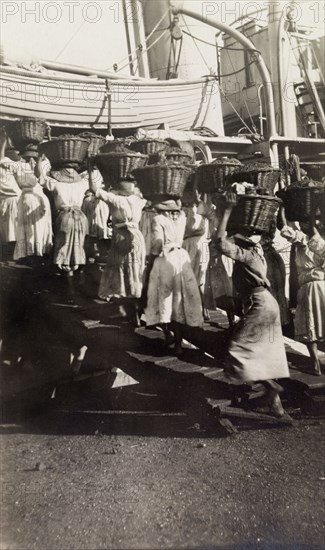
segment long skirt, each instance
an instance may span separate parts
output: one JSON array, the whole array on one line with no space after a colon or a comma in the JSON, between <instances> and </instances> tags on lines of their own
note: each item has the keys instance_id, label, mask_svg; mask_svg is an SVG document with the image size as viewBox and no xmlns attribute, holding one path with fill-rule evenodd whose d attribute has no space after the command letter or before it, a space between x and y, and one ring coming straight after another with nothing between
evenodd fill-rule
<instances>
[{"instance_id":1,"label":"long skirt","mask_svg":"<svg viewBox=\"0 0 325 550\"><path fill-rule=\"evenodd\" d=\"M234 305L233 301L234 297L234 290L231 276L229 274L232 270L233 262L230 258L223 256L219 252L212 249L213 255L211 254L206 280L205 293L205 305L210 309L214 309L217 307L226 311L230 310L234 310Z\"/></svg>"},{"instance_id":2,"label":"long skirt","mask_svg":"<svg viewBox=\"0 0 325 550\"><path fill-rule=\"evenodd\" d=\"M286 277L284 261L278 252L277 252L272 248L264 248L264 255L267 265L267 277L270 282L270 291L278 303L280 311L281 323L283 325L290 323L290 318L288 305L285 293L285 283Z\"/></svg>"},{"instance_id":3,"label":"long skirt","mask_svg":"<svg viewBox=\"0 0 325 550\"><path fill-rule=\"evenodd\" d=\"M197 282L193 271L188 253L184 249L176 248L162 256L158 256L155 260L150 274L148 290L148 300L147 307L145 311L146 324L149 326L168 323L173 321L190 326L201 326L203 322L202 311L202 306Z\"/></svg>"},{"instance_id":4,"label":"long skirt","mask_svg":"<svg viewBox=\"0 0 325 550\"><path fill-rule=\"evenodd\" d=\"M14 260L31 256L42 256L49 253L52 247L52 224L50 204L46 196L36 192L22 192L18 204L17 240L14 253Z\"/></svg>"},{"instance_id":5,"label":"long skirt","mask_svg":"<svg viewBox=\"0 0 325 550\"><path fill-rule=\"evenodd\" d=\"M65 207L60 210L57 216L55 224L54 253L53 263L62 266L69 266L75 268L80 265L85 265L86 261L86 256L84 246L85 238L88 231L88 222L84 213L77 207Z\"/></svg>"},{"instance_id":6,"label":"long skirt","mask_svg":"<svg viewBox=\"0 0 325 550\"><path fill-rule=\"evenodd\" d=\"M297 299L298 300L294 322L295 330L295 338L303 342L323 341L325 337L325 280L321 281L314 281L303 284L299 289Z\"/></svg>"},{"instance_id":7,"label":"long skirt","mask_svg":"<svg viewBox=\"0 0 325 550\"><path fill-rule=\"evenodd\" d=\"M281 327L279 307L275 299L268 290L264 289L260 292L254 290L250 296L248 311L235 327L232 334L225 360L225 374L233 383L240 383L289 377L289 373Z\"/></svg>"},{"instance_id":8,"label":"long skirt","mask_svg":"<svg viewBox=\"0 0 325 550\"><path fill-rule=\"evenodd\" d=\"M146 255L149 256L150 255L151 245L151 229L152 219L158 214L154 210L148 209L145 208L142 212L141 219L140 218L139 228L144 238L146 251Z\"/></svg>"},{"instance_id":9,"label":"long skirt","mask_svg":"<svg viewBox=\"0 0 325 550\"><path fill-rule=\"evenodd\" d=\"M94 237L98 239L107 239L110 237L108 228L107 224L109 216L109 208L107 204L103 201L91 195L85 197L82 206L82 210L86 216L88 221L89 227L89 236Z\"/></svg>"},{"instance_id":10,"label":"long skirt","mask_svg":"<svg viewBox=\"0 0 325 550\"><path fill-rule=\"evenodd\" d=\"M18 210L18 203L19 197L17 196L0 199L0 242L4 244L5 243L16 241L17 222Z\"/></svg>"},{"instance_id":11,"label":"long skirt","mask_svg":"<svg viewBox=\"0 0 325 550\"><path fill-rule=\"evenodd\" d=\"M124 229L114 230L112 239L111 248L108 254L107 263L104 271L102 275L99 290L99 296L101 299L108 300L113 297L120 298L141 298L143 275L145 264L145 244L143 236L139 229Z\"/></svg>"},{"instance_id":12,"label":"long skirt","mask_svg":"<svg viewBox=\"0 0 325 550\"><path fill-rule=\"evenodd\" d=\"M199 287L203 292L206 280L206 275L210 257L209 242L206 236L192 236L184 239L183 243L183 247L188 253L191 261L191 265L197 281Z\"/></svg>"}]
</instances>

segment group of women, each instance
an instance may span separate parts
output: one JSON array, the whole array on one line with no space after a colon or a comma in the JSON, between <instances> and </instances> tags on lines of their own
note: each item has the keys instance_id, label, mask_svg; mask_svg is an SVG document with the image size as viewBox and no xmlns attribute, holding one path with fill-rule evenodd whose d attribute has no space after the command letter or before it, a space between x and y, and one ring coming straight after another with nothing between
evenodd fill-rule
<instances>
[{"instance_id":1,"label":"group of women","mask_svg":"<svg viewBox=\"0 0 325 550\"><path fill-rule=\"evenodd\" d=\"M91 234L95 239L107 238L107 221L109 215L113 228L111 243L98 291L102 300L126 299L132 310L132 320L137 326L143 313L147 326L162 326L166 347L174 343L176 355L182 355L182 329L184 325L200 327L208 315L206 298L208 289L215 305L226 308L231 328L228 348L224 361L226 374L234 384L262 382L266 389L268 413L279 416L284 414L279 394L281 388L274 380L289 376L281 324L287 323L283 265L268 241L264 242L264 253L259 237L249 231L230 235L226 228L237 195L231 192L226 195L217 216L212 203L204 203L199 196L183 198L183 202L167 197L162 197L148 206L131 177L119 182L108 192L97 170L91 169L83 174L78 173L75 165L53 170L47 161L27 149L20 159L6 138L2 135L0 171L0 238L3 245L14 243L14 259L40 257L50 252L52 245L52 228L50 203L44 188L54 202L54 217L53 262L71 278L73 272L86 263L85 239L91 228ZM318 228L289 227L282 216L282 235L296 246L296 259L300 285L295 322L296 338L307 344L312 360L314 374L321 374L317 342L324 339L325 299L325 242ZM234 324L235 314L239 316L239 321Z\"/></svg>"}]
</instances>

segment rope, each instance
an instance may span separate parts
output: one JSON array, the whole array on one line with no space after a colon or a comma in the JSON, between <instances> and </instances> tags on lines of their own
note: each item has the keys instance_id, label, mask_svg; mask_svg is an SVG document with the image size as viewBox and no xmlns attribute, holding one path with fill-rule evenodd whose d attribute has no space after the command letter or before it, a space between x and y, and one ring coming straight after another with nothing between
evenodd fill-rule
<instances>
[{"instance_id":1,"label":"rope","mask_svg":"<svg viewBox=\"0 0 325 550\"><path fill-rule=\"evenodd\" d=\"M55 61L59 60L58 59L68 46L76 36L79 32L85 23L85 20L81 22L81 23L75 32L72 36L63 47L59 52L55 58Z\"/></svg>"},{"instance_id":2,"label":"rope","mask_svg":"<svg viewBox=\"0 0 325 550\"><path fill-rule=\"evenodd\" d=\"M252 128L253 129L249 129L251 133L252 131L252 130L256 132L256 128L249 110L248 107L246 100L242 91L241 89L241 94L247 111L250 118L252 124ZM228 57L231 65L234 71L234 66L232 62L231 58L228 52L227 53ZM236 81L240 90L240 84L236 75ZM244 125L247 127L248 127L246 124ZM237 74L235 71L235 75Z\"/></svg>"},{"instance_id":3,"label":"rope","mask_svg":"<svg viewBox=\"0 0 325 550\"><path fill-rule=\"evenodd\" d=\"M261 54L261 51L255 48L237 48L221 46L218 46L220 50L224 50L243 51L252 51ZM187 35L194 39L207 45L215 48L216 44L208 42L196 36L184 30L182 32Z\"/></svg>"},{"instance_id":4,"label":"rope","mask_svg":"<svg viewBox=\"0 0 325 550\"><path fill-rule=\"evenodd\" d=\"M182 50L183 42L183 36L181 36L181 39L176 41L172 35L171 36L171 41L169 55L167 70L166 75L166 80L170 79L172 77L177 74L178 69ZM177 59L176 60L177 48L177 44L179 43ZM172 53L173 51L173 66L171 63ZM172 66L173 70L171 72L171 68Z\"/></svg>"},{"instance_id":5,"label":"rope","mask_svg":"<svg viewBox=\"0 0 325 550\"><path fill-rule=\"evenodd\" d=\"M164 13L163 15L155 26L151 32L145 39L146 43L148 41L151 36L152 36L159 26L160 24L169 12L169 7Z\"/></svg>"},{"instance_id":6,"label":"rope","mask_svg":"<svg viewBox=\"0 0 325 550\"><path fill-rule=\"evenodd\" d=\"M217 83L219 90L223 95L224 97L231 107L242 123L247 129L250 132L248 133L252 133L252 131L241 116L236 109L223 90L219 84L220 83Z\"/></svg>"},{"instance_id":7,"label":"rope","mask_svg":"<svg viewBox=\"0 0 325 550\"><path fill-rule=\"evenodd\" d=\"M244 120L240 115L232 103L228 98L218 83L217 84L220 91L224 96L226 100L239 118L247 130L251 133L257 132L256 128L244 96L243 97L245 104L247 110L252 124L252 129L248 126ZM197 49L200 55L209 71L210 71L210 67L207 65L206 61L197 45L196 40L191 33L186 21L182 15L185 24L189 32L183 31L187 34L192 38ZM244 67L238 71L234 71L228 75L221 75L224 76L231 76L232 74L236 74L241 71L245 69ZM228 53L229 59L233 69L235 68ZM260 53L259 50L253 49L249 50ZM250 65L256 61L252 60L249 65ZM244 47L239 50L246 50ZM231 48L223 48L227 50ZM239 84L237 77L236 79Z\"/></svg>"},{"instance_id":8,"label":"rope","mask_svg":"<svg viewBox=\"0 0 325 550\"><path fill-rule=\"evenodd\" d=\"M215 48L216 45L212 43L206 41L191 34L191 33L184 30L182 32L188 36L189 36L195 40L196 40L203 43L207 45Z\"/></svg>"},{"instance_id":9,"label":"rope","mask_svg":"<svg viewBox=\"0 0 325 550\"><path fill-rule=\"evenodd\" d=\"M119 68L117 72L122 69L129 65L129 63L133 61L137 58L137 54L136 53L139 49L139 45L134 52L127 55L127 56L117 63L115 63L110 67L105 70L109 70L114 69L114 66L118 66L126 61L128 61L126 65L124 65L120 70ZM164 13L163 15L154 27L150 34L145 38L145 42L147 43L147 42L155 31L156 31L160 24L169 12L169 8ZM150 47L142 52L143 53L144 53L157 42L154 42L153 44L149 46Z\"/></svg>"},{"instance_id":10,"label":"rope","mask_svg":"<svg viewBox=\"0 0 325 550\"><path fill-rule=\"evenodd\" d=\"M190 36L192 38L195 45L204 63L209 71L210 71L210 68L207 63L194 38L191 33L186 21L183 15L182 18L185 24L187 29Z\"/></svg>"},{"instance_id":11,"label":"rope","mask_svg":"<svg viewBox=\"0 0 325 550\"><path fill-rule=\"evenodd\" d=\"M165 35L168 30L167 28L154 42L152 42L148 48L142 51L142 54L146 53ZM129 64L129 62L122 66L124 67L118 68L116 72L118 72L122 70L128 66ZM136 55L132 58L132 62L136 60L137 58L137 52ZM138 46L137 51L139 48Z\"/></svg>"},{"instance_id":12,"label":"rope","mask_svg":"<svg viewBox=\"0 0 325 550\"><path fill-rule=\"evenodd\" d=\"M220 75L221 78L226 77L228 77L238 73L241 72L246 69L246 67L251 65L255 63L254 59L253 61L252 61L248 63L250 64L246 65L240 69L231 73L223 74Z\"/></svg>"}]
</instances>

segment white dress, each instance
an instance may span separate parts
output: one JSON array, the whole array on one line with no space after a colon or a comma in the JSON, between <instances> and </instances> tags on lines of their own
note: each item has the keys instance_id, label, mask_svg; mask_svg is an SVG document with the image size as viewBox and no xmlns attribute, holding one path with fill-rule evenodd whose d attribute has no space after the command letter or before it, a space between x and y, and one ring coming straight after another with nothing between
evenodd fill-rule
<instances>
[{"instance_id":1,"label":"white dress","mask_svg":"<svg viewBox=\"0 0 325 550\"><path fill-rule=\"evenodd\" d=\"M309 239L301 230L296 230L286 225L281 231L281 235L296 246L295 255L295 260L297 268L299 288L297 298L297 306L294 320L295 332L295 339L305 342L312 342L324 340L325 336L325 242L320 235L316 235Z\"/></svg>"},{"instance_id":2,"label":"white dress","mask_svg":"<svg viewBox=\"0 0 325 550\"><path fill-rule=\"evenodd\" d=\"M82 209L87 218L89 226L89 236L98 239L106 239L110 238L110 234L108 226L109 212L108 204L99 198L95 197L93 193L86 194L83 200ZM93 182L103 187L103 178L98 170L93 170L92 177ZM89 185L89 176L87 171L81 175L82 177Z\"/></svg>"},{"instance_id":3,"label":"white dress","mask_svg":"<svg viewBox=\"0 0 325 550\"><path fill-rule=\"evenodd\" d=\"M151 226L153 217L158 214L152 207L146 206L143 210L142 215L140 221L139 228L142 233L144 237L146 248L146 255L149 256L151 248Z\"/></svg>"},{"instance_id":4,"label":"white dress","mask_svg":"<svg viewBox=\"0 0 325 550\"><path fill-rule=\"evenodd\" d=\"M10 160L8 157L4 157L0 163L0 243L3 244L16 241L18 206L18 201L21 191L14 174L17 169L18 163Z\"/></svg>"},{"instance_id":5,"label":"white dress","mask_svg":"<svg viewBox=\"0 0 325 550\"><path fill-rule=\"evenodd\" d=\"M234 261L230 258L222 254L215 246L212 240L209 247L210 253L210 257L206 280L204 301L207 308L214 310L217 307L226 311L234 311L234 304L233 299L235 294L232 281L233 265ZM210 217L210 225L209 232L211 235L220 222L220 213L218 209L214 209L214 215Z\"/></svg>"},{"instance_id":6,"label":"white dress","mask_svg":"<svg viewBox=\"0 0 325 550\"><path fill-rule=\"evenodd\" d=\"M16 246L14 252L14 260L31 256L42 256L51 252L52 244L52 221L50 204L35 176L28 171L29 165L24 163L23 171L16 175L22 192L18 201Z\"/></svg>"},{"instance_id":7,"label":"white dress","mask_svg":"<svg viewBox=\"0 0 325 550\"><path fill-rule=\"evenodd\" d=\"M150 326L168 323L172 321L191 326L201 326L203 322L201 300L197 282L188 253L182 247L186 220L184 212L181 212L179 217L175 222L167 213L155 215L152 222L152 240L151 253L157 256L154 262L149 278L147 307L145 311L146 324Z\"/></svg>"},{"instance_id":8,"label":"white dress","mask_svg":"<svg viewBox=\"0 0 325 550\"><path fill-rule=\"evenodd\" d=\"M210 210L205 203L202 202L191 207L183 208L186 216L186 225L183 243L183 247L188 253L191 260L191 264L199 286L203 292L206 279L206 274L209 262L210 255L209 246L209 240L208 236L209 232L209 222L208 218Z\"/></svg>"},{"instance_id":9,"label":"white dress","mask_svg":"<svg viewBox=\"0 0 325 550\"><path fill-rule=\"evenodd\" d=\"M113 297L120 298L140 298L141 296L145 263L145 244L143 236L139 228L139 223L141 216L142 210L146 202L145 200L136 195L124 196L98 189L96 193L96 197L104 201L109 205L113 227L113 231L111 248L108 254L106 266L101 279L99 290L99 297L105 300L109 300Z\"/></svg>"}]
</instances>

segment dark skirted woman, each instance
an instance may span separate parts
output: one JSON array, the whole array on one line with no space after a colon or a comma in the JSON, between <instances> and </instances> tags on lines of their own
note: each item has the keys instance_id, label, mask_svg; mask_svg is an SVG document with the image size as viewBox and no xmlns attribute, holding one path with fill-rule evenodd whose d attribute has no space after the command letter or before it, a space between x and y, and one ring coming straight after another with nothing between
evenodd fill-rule
<instances>
[{"instance_id":1,"label":"dark skirted woman","mask_svg":"<svg viewBox=\"0 0 325 550\"><path fill-rule=\"evenodd\" d=\"M152 219L151 238L151 268L147 296L147 306L145 310L146 326L155 326L159 325L163 327L167 346L171 341L171 328L175 335L175 350L177 355L182 355L182 325L200 327L203 322L201 299L196 278L191 265L191 261L187 251L182 248L186 220L184 212L180 212L180 205L174 200L169 199L154 205L157 215Z\"/></svg>"},{"instance_id":2,"label":"dark skirted woman","mask_svg":"<svg viewBox=\"0 0 325 550\"><path fill-rule=\"evenodd\" d=\"M139 228L139 223L143 209L146 203L135 186L134 181L121 181L109 192L97 187L90 177L90 189L94 192L96 197L108 204L113 227L111 247L108 254L107 263L100 282L99 293L100 298L108 301L113 298L124 299L125 305L132 305L132 319L137 327L140 323L138 313L139 305L138 301L141 296L146 253L144 238Z\"/></svg>"},{"instance_id":3,"label":"dark skirted woman","mask_svg":"<svg viewBox=\"0 0 325 550\"><path fill-rule=\"evenodd\" d=\"M295 335L295 339L300 341L306 344L312 361L313 373L316 375L321 375L321 367L318 355L318 342L323 341L325 337L325 241L323 237L314 226L307 227L302 224L303 230L285 225L280 234L290 242L295 245L295 258L298 276L298 280L299 286L297 298L297 305L294 319ZM285 224L285 218L283 213L283 221Z\"/></svg>"},{"instance_id":4,"label":"dark skirted woman","mask_svg":"<svg viewBox=\"0 0 325 550\"><path fill-rule=\"evenodd\" d=\"M273 379L289 377L289 373L281 327L279 307L269 290L270 284L266 276L267 267L262 248L250 231L243 235L236 234L233 239L226 238L226 230L231 211L237 200L236 194L228 192L223 216L213 238L215 245L221 253L234 260L233 279L234 286L243 304L243 316L233 329L225 360L225 374L233 383L242 384L261 381L265 387L269 413L278 417L283 416L284 412L279 395L280 387Z\"/></svg>"}]
</instances>

